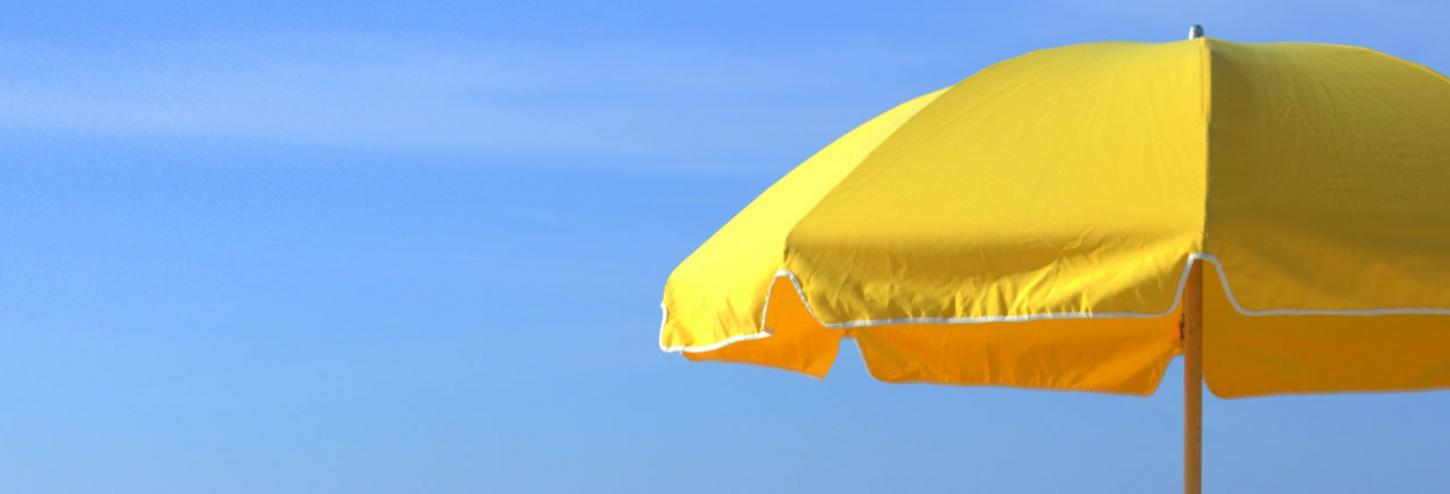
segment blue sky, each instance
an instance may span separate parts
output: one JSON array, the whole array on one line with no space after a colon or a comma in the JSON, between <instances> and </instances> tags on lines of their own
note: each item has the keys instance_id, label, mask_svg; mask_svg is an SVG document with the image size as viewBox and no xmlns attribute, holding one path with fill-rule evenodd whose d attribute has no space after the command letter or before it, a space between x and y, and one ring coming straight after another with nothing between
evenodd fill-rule
<instances>
[{"instance_id":1,"label":"blue sky","mask_svg":"<svg viewBox=\"0 0 1450 494\"><path fill-rule=\"evenodd\" d=\"M1450 71L1450 9L1433 3L1332 2L1323 4L1064 2L1030 3L681 2L669 4L547 1L359 4L59 2L8 4L0 22L0 395L0 492L894 492L1171 492L1180 481L1180 380L1176 364L1154 398L877 383L868 377L850 345L827 381L745 366L688 363L657 350L658 298L669 269L764 187L832 138L899 101L952 83L992 62L1036 48L1103 39L1175 40L1199 22L1214 36L1243 41L1300 40L1361 44ZM1450 392L1215 400L1206 402L1206 488L1212 492L1430 492L1450 490Z\"/></svg>"}]
</instances>

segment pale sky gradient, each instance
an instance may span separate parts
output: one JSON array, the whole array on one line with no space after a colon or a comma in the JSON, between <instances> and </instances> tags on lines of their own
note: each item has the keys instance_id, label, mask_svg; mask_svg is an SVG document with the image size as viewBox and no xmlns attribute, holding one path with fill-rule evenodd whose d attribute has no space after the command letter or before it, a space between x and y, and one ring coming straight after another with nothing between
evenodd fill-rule
<instances>
[{"instance_id":1,"label":"pale sky gradient","mask_svg":"<svg viewBox=\"0 0 1450 494\"><path fill-rule=\"evenodd\" d=\"M756 367L691 363L657 351L658 299L669 270L763 188L830 140L893 104L955 82L990 63L1034 49L1095 40L1177 40L1196 22L1213 36L1242 41L1304 40L1364 45L1450 71L1450 8L1438 3L1351 1L1262 5L1257 2L923 2L907 6L858 2L519 2L510 6L461 2L332 3L48 2L8 4L0 21L0 387L0 493L602 492L1174 492L1180 484L1181 378L1176 364L1154 398L887 384L870 380L850 344L826 381ZM1290 397L1206 402L1206 477L1208 492L1450 492L1450 392Z\"/></svg>"}]
</instances>

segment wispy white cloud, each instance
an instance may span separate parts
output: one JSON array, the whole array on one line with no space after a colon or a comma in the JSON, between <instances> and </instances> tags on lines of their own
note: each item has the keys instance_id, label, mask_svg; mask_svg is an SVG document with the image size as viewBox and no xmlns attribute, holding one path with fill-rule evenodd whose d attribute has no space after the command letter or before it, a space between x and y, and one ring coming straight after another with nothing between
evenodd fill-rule
<instances>
[{"instance_id":1,"label":"wispy white cloud","mask_svg":"<svg viewBox=\"0 0 1450 494\"><path fill-rule=\"evenodd\" d=\"M907 81L911 67L929 67L939 55L892 49L866 38L808 46L725 48L697 45L656 45L560 46L492 44L448 39L415 40L351 35L264 36L188 43L76 48L0 44L0 97L0 126L78 133L138 133L185 138L195 136L379 151L460 153L620 153L645 156L716 152L739 146L739 137L763 144L842 130L820 125L822 116L866 116L884 106L837 105L867 85L897 85L903 94L881 94L883 104L907 98L921 84Z\"/></svg>"}]
</instances>

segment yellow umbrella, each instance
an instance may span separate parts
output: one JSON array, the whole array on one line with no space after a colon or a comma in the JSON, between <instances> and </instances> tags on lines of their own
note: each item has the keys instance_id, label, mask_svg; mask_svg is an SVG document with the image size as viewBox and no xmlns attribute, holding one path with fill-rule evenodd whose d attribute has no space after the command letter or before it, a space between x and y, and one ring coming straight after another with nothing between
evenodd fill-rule
<instances>
[{"instance_id":1,"label":"yellow umbrella","mask_svg":"<svg viewBox=\"0 0 1450 494\"><path fill-rule=\"evenodd\" d=\"M1235 43L1197 36L1173 43L1094 43L1037 51L992 66L952 86L908 101L844 135L774 184L679 265L665 287L660 346L694 360L746 361L824 377L843 337L855 340L872 375L884 381L1009 386L1147 395L1153 393L1171 357L1186 354L1185 489L1198 491L1201 372L1212 392L1223 397L1313 392L1431 389L1450 384L1450 81L1422 66L1360 47L1301 43Z\"/></svg>"}]
</instances>

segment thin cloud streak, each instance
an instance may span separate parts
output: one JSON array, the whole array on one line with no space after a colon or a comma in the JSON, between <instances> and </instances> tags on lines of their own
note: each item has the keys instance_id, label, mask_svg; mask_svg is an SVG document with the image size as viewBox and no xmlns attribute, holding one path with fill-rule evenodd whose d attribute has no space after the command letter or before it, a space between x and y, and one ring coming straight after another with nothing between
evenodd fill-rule
<instances>
[{"instance_id":1,"label":"thin cloud streak","mask_svg":"<svg viewBox=\"0 0 1450 494\"><path fill-rule=\"evenodd\" d=\"M422 42L353 35L271 36L180 45L156 45L82 50L0 45L0 69L13 76L0 83L0 126L66 133L139 133L168 137L217 137L248 141L372 151L431 153L587 153L637 155L665 159L678 154L727 152L744 140L769 146L838 131L825 117L862 118L884 109L836 104L841 98L859 97L870 84L891 84L890 75L936 64L939 56L886 48L869 40L753 51L702 46L619 45L584 47L516 46L435 40ZM910 97L915 87L898 95L879 95L885 103Z\"/></svg>"}]
</instances>

